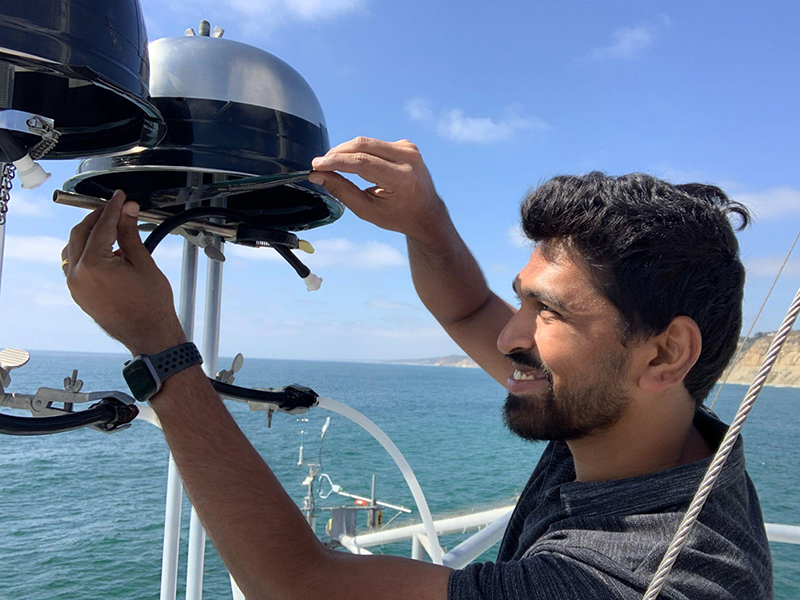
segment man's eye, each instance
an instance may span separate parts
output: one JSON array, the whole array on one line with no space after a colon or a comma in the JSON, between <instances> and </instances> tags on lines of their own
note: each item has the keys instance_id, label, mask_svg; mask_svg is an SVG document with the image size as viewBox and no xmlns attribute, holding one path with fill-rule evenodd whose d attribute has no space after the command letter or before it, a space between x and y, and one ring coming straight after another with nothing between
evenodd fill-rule
<instances>
[{"instance_id":1,"label":"man's eye","mask_svg":"<svg viewBox=\"0 0 800 600\"><path fill-rule=\"evenodd\" d=\"M559 313L547 305L543 303L539 303L539 312L545 312L550 314L554 316L558 316L560 314Z\"/></svg>"}]
</instances>

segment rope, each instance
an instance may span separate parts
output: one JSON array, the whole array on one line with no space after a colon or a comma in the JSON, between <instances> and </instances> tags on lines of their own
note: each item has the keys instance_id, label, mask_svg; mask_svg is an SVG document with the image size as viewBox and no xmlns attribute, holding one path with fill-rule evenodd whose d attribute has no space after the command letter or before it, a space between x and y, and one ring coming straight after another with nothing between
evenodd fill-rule
<instances>
[{"instance_id":1,"label":"rope","mask_svg":"<svg viewBox=\"0 0 800 600\"><path fill-rule=\"evenodd\" d=\"M697 491L642 600L656 600L680 552L687 540L690 532L712 488L728 457L754 403L763 387L780 351L800 312L800 290L799 288L779 329L774 338L758 372L721 443Z\"/></svg>"},{"instance_id":2,"label":"rope","mask_svg":"<svg viewBox=\"0 0 800 600\"><path fill-rule=\"evenodd\" d=\"M729 377L744 351L745 345L761 315L781 275L789 260L800 237L800 230L799 230L772 283L744 339L739 347L723 380L718 388L713 400L708 408L713 409Z\"/></svg>"}]
</instances>

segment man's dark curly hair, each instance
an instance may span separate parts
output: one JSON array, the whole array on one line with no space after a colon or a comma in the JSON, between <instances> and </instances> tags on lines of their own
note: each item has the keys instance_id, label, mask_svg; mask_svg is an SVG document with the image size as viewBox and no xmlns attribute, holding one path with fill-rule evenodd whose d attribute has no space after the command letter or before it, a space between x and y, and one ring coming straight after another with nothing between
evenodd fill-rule
<instances>
[{"instance_id":1,"label":"man's dark curly hair","mask_svg":"<svg viewBox=\"0 0 800 600\"><path fill-rule=\"evenodd\" d=\"M696 322L702 335L702 353L683 381L688 391L698 405L704 400L730 361L736 349L742 322L742 306L745 272L739 257L739 245L729 218L735 214L739 220L738 231L746 227L751 218L743 204L730 200L719 187L695 183L674 185L641 172L613 178L597 171L581 176L559 176L551 179L529 194L521 206L522 227L528 237L546 248L552 245L562 246L582 260L593 274L596 287L621 313L621 342L661 334L676 316L686 315Z\"/></svg>"}]
</instances>

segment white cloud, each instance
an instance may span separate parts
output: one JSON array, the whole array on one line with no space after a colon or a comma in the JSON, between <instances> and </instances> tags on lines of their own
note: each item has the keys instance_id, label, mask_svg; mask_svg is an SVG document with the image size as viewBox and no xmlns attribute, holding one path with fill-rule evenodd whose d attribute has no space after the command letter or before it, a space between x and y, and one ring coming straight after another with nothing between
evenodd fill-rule
<instances>
[{"instance_id":1,"label":"white cloud","mask_svg":"<svg viewBox=\"0 0 800 600\"><path fill-rule=\"evenodd\" d=\"M768 189L760 192L740 193L733 195L734 199L747 205L754 213L757 218L764 220L769 220L796 214L800 214L800 191L787 186L782 186Z\"/></svg>"},{"instance_id":2,"label":"white cloud","mask_svg":"<svg viewBox=\"0 0 800 600\"><path fill-rule=\"evenodd\" d=\"M416 97L407 101L405 105L405 110L408 116L413 120L426 120L432 118L434 115L431 103L428 99L420 97Z\"/></svg>"},{"instance_id":3,"label":"white cloud","mask_svg":"<svg viewBox=\"0 0 800 600\"><path fill-rule=\"evenodd\" d=\"M316 251L313 255L298 254L301 260L311 268L330 267L338 267L346 269L360 269L367 270L407 265L407 260L401 252L392 246L379 242L356 243L343 238L332 238L314 242ZM251 260L261 260L282 262L283 260L276 252L269 249L254 249L231 244L227 249L229 255L240 258Z\"/></svg>"},{"instance_id":4,"label":"white cloud","mask_svg":"<svg viewBox=\"0 0 800 600\"><path fill-rule=\"evenodd\" d=\"M507 236L510 243L517 248L532 249L533 243L523 232L520 225L517 224L510 227L507 232Z\"/></svg>"},{"instance_id":5,"label":"white cloud","mask_svg":"<svg viewBox=\"0 0 800 600\"><path fill-rule=\"evenodd\" d=\"M250 260L277 262L282 262L283 258L276 252L269 248L253 248L236 244L227 244L225 247L226 256ZM301 260L304 255L301 254Z\"/></svg>"},{"instance_id":6,"label":"white cloud","mask_svg":"<svg viewBox=\"0 0 800 600\"><path fill-rule=\"evenodd\" d=\"M363 244L357 244L343 238L333 238L326 240L321 240L316 243L316 253L308 257L308 262L318 267L339 266L344 268L373 269L407 265L407 259L395 248L387 244L378 242L367 242Z\"/></svg>"},{"instance_id":7,"label":"white cloud","mask_svg":"<svg viewBox=\"0 0 800 600\"><path fill-rule=\"evenodd\" d=\"M55 215L52 209L53 203L48 197L39 194L28 192L14 193L10 202L8 215L9 219L13 219L18 216L27 217L51 218Z\"/></svg>"},{"instance_id":8,"label":"white cloud","mask_svg":"<svg viewBox=\"0 0 800 600\"><path fill-rule=\"evenodd\" d=\"M28 297L32 299L34 305L41 308L46 308L50 309L58 307L73 307L74 303L68 290L65 284L57 285L48 281L40 284L29 291ZM19 293L18 289L14 292Z\"/></svg>"},{"instance_id":9,"label":"white cloud","mask_svg":"<svg viewBox=\"0 0 800 600\"><path fill-rule=\"evenodd\" d=\"M8 236L6 240L5 257L26 261L45 263L51 263L60 264L61 260L61 252L67 241L51 236Z\"/></svg>"},{"instance_id":10,"label":"white cloud","mask_svg":"<svg viewBox=\"0 0 800 600\"><path fill-rule=\"evenodd\" d=\"M406 114L413 120L432 123L442 137L458 142L489 144L510 139L519 131L532 130L541 131L549 128L548 124L536 117L519 115L520 105L513 105L507 108L503 116L499 118L469 116L462 109L456 108L446 109L437 114L433 110L431 103L425 98L417 97L406 102L405 109Z\"/></svg>"},{"instance_id":11,"label":"white cloud","mask_svg":"<svg viewBox=\"0 0 800 600\"><path fill-rule=\"evenodd\" d=\"M639 56L645 49L651 45L654 39L653 33L645 26L639 26L637 27L617 29L611 36L611 43L606 46L595 48L591 53L591 57L596 60L616 59L629 60Z\"/></svg>"},{"instance_id":12,"label":"white cloud","mask_svg":"<svg viewBox=\"0 0 800 600\"><path fill-rule=\"evenodd\" d=\"M762 257L750 259L746 263L746 271L749 276L766 277L774 278L784 261L784 257L772 256L774 257ZM800 258L788 261L783 271L782 275L791 277L800 276Z\"/></svg>"}]
</instances>

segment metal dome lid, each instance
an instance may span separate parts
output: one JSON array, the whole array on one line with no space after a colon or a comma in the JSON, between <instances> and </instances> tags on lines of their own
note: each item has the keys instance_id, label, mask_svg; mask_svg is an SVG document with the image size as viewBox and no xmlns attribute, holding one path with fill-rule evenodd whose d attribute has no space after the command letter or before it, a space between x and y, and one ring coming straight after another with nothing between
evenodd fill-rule
<instances>
[{"instance_id":1,"label":"metal dome lid","mask_svg":"<svg viewBox=\"0 0 800 600\"><path fill-rule=\"evenodd\" d=\"M285 62L268 52L243 43L222 39L222 30L218 27L211 36L208 22L202 21L199 36L187 29L187 36L163 38L150 44L151 68L150 86L152 101L167 122L167 134L155 148L141 148L88 159L80 162L77 175L65 182L64 189L82 194L107 198L117 189L123 189L145 209L152 208L174 214L183 210L188 199L187 186L208 185L225 180L296 173L310 170L312 159L327 152L329 144L324 115L314 92L302 76ZM341 204L322 187L309 182L294 180L290 183L265 189L254 189L227 197L227 206L246 215L250 221L267 227L300 230L324 225L337 219L344 213Z\"/></svg>"},{"instance_id":2,"label":"metal dome lid","mask_svg":"<svg viewBox=\"0 0 800 600\"><path fill-rule=\"evenodd\" d=\"M152 146L164 135L164 124L158 111L148 100L149 72L146 31L139 0L3 0L0 11L0 79L5 85L0 97L0 128L9 130L27 147L38 139L24 128L27 115L36 115L51 120L60 134L58 146L47 155L52 159L84 157L126 149L137 145Z\"/></svg>"},{"instance_id":3,"label":"metal dome lid","mask_svg":"<svg viewBox=\"0 0 800 600\"><path fill-rule=\"evenodd\" d=\"M187 98L224 101L271 109L295 116L321 127L326 126L322 109L312 88L298 72L278 57L262 49L243 43L218 37L189 35L164 38L153 41L149 46L151 65L150 91L152 98Z\"/></svg>"}]
</instances>

